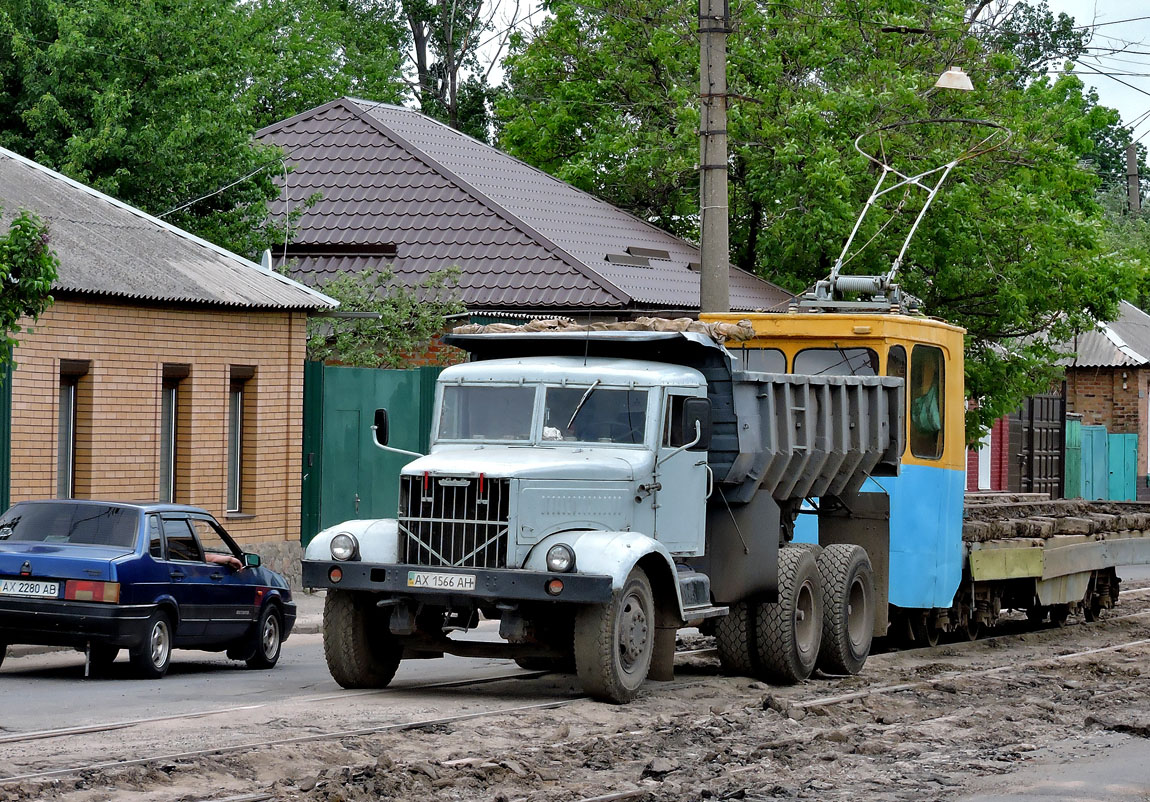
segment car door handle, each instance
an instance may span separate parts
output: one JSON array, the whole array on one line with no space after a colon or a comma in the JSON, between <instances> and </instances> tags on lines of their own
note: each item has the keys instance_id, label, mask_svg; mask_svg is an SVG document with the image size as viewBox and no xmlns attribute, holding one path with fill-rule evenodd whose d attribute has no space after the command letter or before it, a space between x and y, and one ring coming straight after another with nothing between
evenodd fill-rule
<instances>
[{"instance_id":1,"label":"car door handle","mask_svg":"<svg viewBox=\"0 0 1150 802\"><path fill-rule=\"evenodd\" d=\"M211 580L217 582L224 580L224 575L220 573L215 573L209 576Z\"/></svg>"},{"instance_id":2,"label":"car door handle","mask_svg":"<svg viewBox=\"0 0 1150 802\"><path fill-rule=\"evenodd\" d=\"M184 578L186 575L183 571L179 570L174 570L169 573L171 578L178 581Z\"/></svg>"}]
</instances>

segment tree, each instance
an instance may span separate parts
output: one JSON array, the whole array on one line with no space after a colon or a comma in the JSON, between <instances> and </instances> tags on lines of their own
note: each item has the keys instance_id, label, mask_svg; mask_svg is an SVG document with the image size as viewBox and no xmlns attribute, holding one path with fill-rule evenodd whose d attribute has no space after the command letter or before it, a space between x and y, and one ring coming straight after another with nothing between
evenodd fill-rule
<instances>
[{"instance_id":1,"label":"tree","mask_svg":"<svg viewBox=\"0 0 1150 802\"><path fill-rule=\"evenodd\" d=\"M733 3L730 47L730 219L733 262L798 291L829 274L876 179L874 167L853 149L854 138L870 131L863 144L909 174L946 163L975 144L987 129L969 125L913 123L961 118L992 121L1014 132L1007 146L958 166L911 242L899 279L930 313L968 329L966 392L979 403L967 422L972 441L997 417L1016 408L1024 396L1049 387L1057 345L1095 320L1110 317L1139 270L1135 260L1105 247L1103 213L1096 199L1100 175L1084 161L1120 134L1118 115L1098 105L1073 74L1045 77L1046 56L1028 51L1033 38L999 36L1002 20L1032 7L1020 3L896 0L799 0L787 4ZM697 6L685 0L554 0L552 17L514 45L497 114L500 144L510 153L683 236L697 236ZM886 273L923 198L912 194L891 198L884 214L869 215L856 239L861 245L847 272ZM950 64L964 65L975 79L976 92L950 94L931 89L937 76ZM1063 22L1044 46L1074 50L1074 31ZM981 25L977 13L994 11L995 27Z\"/></svg>"},{"instance_id":2,"label":"tree","mask_svg":"<svg viewBox=\"0 0 1150 802\"><path fill-rule=\"evenodd\" d=\"M404 94L400 48L402 29L373 3L333 0L145 0L0 0L0 144L238 253L253 255L284 237L266 215L266 203L279 193L272 180L284 170L278 150L252 140L256 128L352 91L383 101L398 101Z\"/></svg>"},{"instance_id":3,"label":"tree","mask_svg":"<svg viewBox=\"0 0 1150 802\"><path fill-rule=\"evenodd\" d=\"M0 238L0 325L4 333L4 347L0 348L0 366L11 358L11 348L17 344L13 334L21 330L20 319L25 318L35 319L53 302L50 293L52 282L57 278L58 260L51 248L48 226L30 212L22 211L13 219L8 229Z\"/></svg>"},{"instance_id":4,"label":"tree","mask_svg":"<svg viewBox=\"0 0 1150 802\"><path fill-rule=\"evenodd\" d=\"M455 293L459 272L457 268L434 272L412 289L396 282L390 269L368 269L357 273L339 272L336 277L323 285L322 291L340 302L339 312L365 313L376 317L349 318L341 317L311 318L308 328L308 358L363 367L401 367L414 354L425 348L436 335L442 333L450 317L466 311Z\"/></svg>"}]
</instances>

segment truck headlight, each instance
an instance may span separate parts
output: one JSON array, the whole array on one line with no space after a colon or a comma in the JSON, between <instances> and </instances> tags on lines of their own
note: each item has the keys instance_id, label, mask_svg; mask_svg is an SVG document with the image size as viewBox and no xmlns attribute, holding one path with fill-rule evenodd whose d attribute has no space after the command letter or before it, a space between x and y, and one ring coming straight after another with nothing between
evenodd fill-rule
<instances>
[{"instance_id":1,"label":"truck headlight","mask_svg":"<svg viewBox=\"0 0 1150 802\"><path fill-rule=\"evenodd\" d=\"M575 556L573 551L567 544L556 544L549 549L546 555L546 562L548 570L555 573L565 573L574 570L575 564Z\"/></svg>"},{"instance_id":2,"label":"truck headlight","mask_svg":"<svg viewBox=\"0 0 1150 802\"><path fill-rule=\"evenodd\" d=\"M340 561L345 561L356 558L358 552L358 543L354 536L348 533L339 533L332 538L330 545L331 554L334 559Z\"/></svg>"}]
</instances>

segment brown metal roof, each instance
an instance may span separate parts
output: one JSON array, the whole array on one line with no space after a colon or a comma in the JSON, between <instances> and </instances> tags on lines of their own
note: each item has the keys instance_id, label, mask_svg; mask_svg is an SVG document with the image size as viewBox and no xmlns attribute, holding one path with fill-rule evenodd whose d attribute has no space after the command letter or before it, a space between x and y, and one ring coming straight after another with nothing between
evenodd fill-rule
<instances>
[{"instance_id":1,"label":"brown metal roof","mask_svg":"<svg viewBox=\"0 0 1150 802\"><path fill-rule=\"evenodd\" d=\"M335 301L286 277L262 269L259 265L218 247L10 151L0 148L0 202L6 222L25 208L49 223L51 244L60 261L55 290L161 302L297 309L336 307Z\"/></svg>"},{"instance_id":2,"label":"brown metal roof","mask_svg":"<svg viewBox=\"0 0 1150 802\"><path fill-rule=\"evenodd\" d=\"M698 309L699 295L698 248L416 111L346 97L259 131L259 136L286 149L292 167L277 213L297 207L318 191L324 198L304 213L294 248L299 267L293 274L317 286L338 271L391 263L398 277L411 284L434 270L457 264L462 270L462 299L472 309ZM735 311L772 308L793 297L777 286L731 267L731 304ZM377 256L337 253L356 244L377 246ZM316 253L326 244L332 247L327 254Z\"/></svg>"},{"instance_id":3,"label":"brown metal roof","mask_svg":"<svg viewBox=\"0 0 1150 802\"><path fill-rule=\"evenodd\" d=\"M1071 367L1129 367L1150 365L1150 316L1132 304L1122 301L1119 308L1119 317L1114 321L1100 324L1096 330L1083 333L1068 345L1074 350L1074 354L1066 363Z\"/></svg>"}]
</instances>

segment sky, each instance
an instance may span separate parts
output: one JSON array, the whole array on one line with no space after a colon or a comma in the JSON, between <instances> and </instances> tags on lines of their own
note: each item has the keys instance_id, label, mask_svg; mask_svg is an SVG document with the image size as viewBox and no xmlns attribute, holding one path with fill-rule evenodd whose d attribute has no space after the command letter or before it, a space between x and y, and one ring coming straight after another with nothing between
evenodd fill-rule
<instances>
[{"instance_id":1,"label":"sky","mask_svg":"<svg viewBox=\"0 0 1150 802\"><path fill-rule=\"evenodd\" d=\"M1076 64L1076 69L1085 83L1096 88L1102 104L1119 110L1126 125L1133 127L1133 136L1150 147L1150 3L1145 0L1048 0L1049 8L1056 14L1062 12L1072 16L1079 25L1095 25L1089 53ZM1107 75L1089 74L1097 72L1111 73Z\"/></svg>"}]
</instances>

